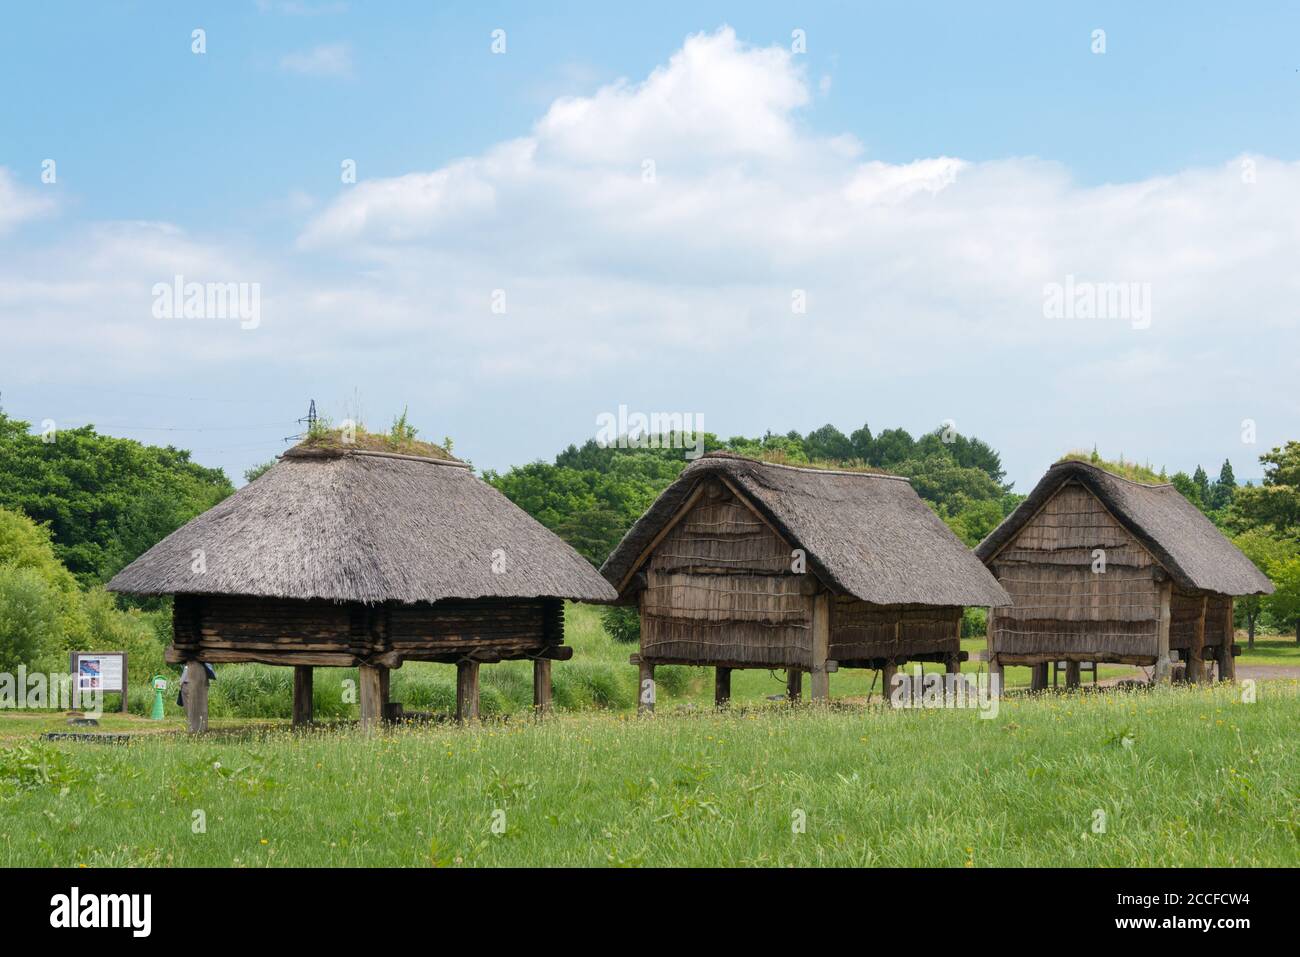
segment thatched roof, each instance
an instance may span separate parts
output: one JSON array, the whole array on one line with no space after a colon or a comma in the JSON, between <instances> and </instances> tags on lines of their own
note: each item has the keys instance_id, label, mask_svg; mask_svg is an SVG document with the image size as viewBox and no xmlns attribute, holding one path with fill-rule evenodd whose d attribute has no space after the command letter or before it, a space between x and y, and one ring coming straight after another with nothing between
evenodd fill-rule
<instances>
[{"instance_id":1,"label":"thatched roof","mask_svg":"<svg viewBox=\"0 0 1300 957\"><path fill-rule=\"evenodd\" d=\"M361 450L341 451L298 446L262 476L164 539L113 578L108 589L133 594L215 594L370 602L430 602L450 598L510 597L523 598L552 597L594 601L613 599L613 590L585 559L459 461ZM195 551L202 550L207 571L196 574L191 568ZM500 549L498 569L493 571L494 552Z\"/></svg>"},{"instance_id":2,"label":"thatched roof","mask_svg":"<svg viewBox=\"0 0 1300 957\"><path fill-rule=\"evenodd\" d=\"M727 453L709 453L690 465L629 531L600 570L616 586L630 574L639 556L701 481L715 475L731 483L790 544L806 551L809 569L827 586L868 602L880 604L908 603L953 606L1010 605L1011 599L994 578L901 477L873 473L809 468L765 463Z\"/></svg>"},{"instance_id":3,"label":"thatched roof","mask_svg":"<svg viewBox=\"0 0 1300 957\"><path fill-rule=\"evenodd\" d=\"M1053 465L1021 505L978 546L975 554L988 563L1066 482L1075 481L1095 495L1112 515L1142 544L1181 587L1229 595L1270 594L1274 586L1239 549L1226 538L1195 505L1186 499L1172 484L1148 485L1125 479L1087 462L1065 461Z\"/></svg>"}]
</instances>

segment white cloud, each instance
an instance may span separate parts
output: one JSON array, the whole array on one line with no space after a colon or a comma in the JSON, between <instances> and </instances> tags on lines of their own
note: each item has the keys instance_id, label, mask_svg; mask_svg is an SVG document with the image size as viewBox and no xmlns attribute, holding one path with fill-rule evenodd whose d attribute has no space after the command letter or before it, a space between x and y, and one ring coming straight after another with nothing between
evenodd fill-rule
<instances>
[{"instance_id":1,"label":"white cloud","mask_svg":"<svg viewBox=\"0 0 1300 957\"><path fill-rule=\"evenodd\" d=\"M728 434L822 424L929 427L948 417L1002 449L1022 486L1068 445L1102 446L1176 465L1231 453L1245 469L1260 450L1236 443L1242 417L1261 422L1261 444L1293 432L1300 403L1284 385L1300 375L1295 303L1300 302L1300 164L1254 157L1255 182L1243 182L1241 159L1131 183L1080 186L1059 163L1028 157L976 163L945 155L892 164L874 159L855 136L814 133L806 121L815 99L798 61L781 48L753 48L725 29L693 38L650 76L555 101L525 134L439 168L349 185L307 220L292 251L235 250L162 227L130 226L87 234L24 271L23 258L0 265L0 313L22 304L52 322L68 355L87 349L86 327L98 321L94 359L151 371L169 365L208 371L237 354L253 388L307 366L321 379L370 386L369 405L438 383L438 412L467 423L482 415L498 446L493 466L526 458L591 432L595 413L626 401L646 408L702 410L709 428ZM263 281L263 322L257 333L164 329L139 316L139 292L170 269L199 279ZM1149 282L1155 315L1146 330L1119 319L1049 320L1043 316L1043 288L1070 275L1083 282ZM791 312L792 291L806 291L807 313ZM506 291L506 314L489 309L497 289Z\"/></svg>"},{"instance_id":2,"label":"white cloud","mask_svg":"<svg viewBox=\"0 0 1300 957\"><path fill-rule=\"evenodd\" d=\"M11 171L4 167L0 167L0 234L6 233L22 223L39 217L53 211L55 203L49 191L56 189L55 185L26 187L20 185Z\"/></svg>"},{"instance_id":3,"label":"white cloud","mask_svg":"<svg viewBox=\"0 0 1300 957\"><path fill-rule=\"evenodd\" d=\"M321 77L350 77L353 73L351 49L348 44L328 44L317 46L307 51L287 54L280 59L280 66L283 71L306 76Z\"/></svg>"}]
</instances>

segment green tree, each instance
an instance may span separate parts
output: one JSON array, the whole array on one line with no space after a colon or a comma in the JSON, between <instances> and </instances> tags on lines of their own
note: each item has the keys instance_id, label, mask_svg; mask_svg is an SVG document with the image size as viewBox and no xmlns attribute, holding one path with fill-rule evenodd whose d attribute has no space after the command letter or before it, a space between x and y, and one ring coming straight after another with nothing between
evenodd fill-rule
<instances>
[{"instance_id":1,"label":"green tree","mask_svg":"<svg viewBox=\"0 0 1300 957\"><path fill-rule=\"evenodd\" d=\"M1279 534L1293 538L1300 537L1300 442L1292 440L1284 446L1273 449L1259 458L1264 467L1264 476L1261 486L1248 485L1237 490L1234 503L1236 512L1249 525L1268 525L1276 529Z\"/></svg>"},{"instance_id":2,"label":"green tree","mask_svg":"<svg viewBox=\"0 0 1300 957\"><path fill-rule=\"evenodd\" d=\"M1300 645L1300 557L1293 557L1273 567L1271 576L1275 586L1275 592L1264 599L1265 607L1279 622L1292 622L1296 629L1296 642Z\"/></svg>"},{"instance_id":3,"label":"green tree","mask_svg":"<svg viewBox=\"0 0 1300 957\"><path fill-rule=\"evenodd\" d=\"M1279 537L1270 526L1256 526L1233 536L1233 543L1266 575L1272 578L1273 570L1297 554L1297 543ZM1265 609L1264 596L1240 596L1235 603L1236 614L1244 618L1248 633L1248 648L1254 649L1257 624L1261 612Z\"/></svg>"},{"instance_id":4,"label":"green tree","mask_svg":"<svg viewBox=\"0 0 1300 957\"><path fill-rule=\"evenodd\" d=\"M809 460L835 461L846 462L855 458L854 447L850 439L834 426L829 423L807 434L804 440L805 454Z\"/></svg>"},{"instance_id":5,"label":"green tree","mask_svg":"<svg viewBox=\"0 0 1300 957\"><path fill-rule=\"evenodd\" d=\"M1237 487L1233 470L1230 461L1225 459L1218 478L1211 491L1212 507L1217 510L1221 510L1231 506L1235 497Z\"/></svg>"},{"instance_id":6,"label":"green tree","mask_svg":"<svg viewBox=\"0 0 1300 957\"><path fill-rule=\"evenodd\" d=\"M208 469L190 461L189 453L172 447L161 448L97 434L92 426L58 431L51 442L30 432L28 423L12 419L0 412L0 506L20 511L49 528L56 556L84 584L101 583L186 521L220 501L234 490L222 470Z\"/></svg>"},{"instance_id":7,"label":"green tree","mask_svg":"<svg viewBox=\"0 0 1300 957\"><path fill-rule=\"evenodd\" d=\"M20 665L30 666L63 645L65 636L63 624L64 611L59 594L36 570L12 565L0 566L0 671L14 673Z\"/></svg>"}]
</instances>

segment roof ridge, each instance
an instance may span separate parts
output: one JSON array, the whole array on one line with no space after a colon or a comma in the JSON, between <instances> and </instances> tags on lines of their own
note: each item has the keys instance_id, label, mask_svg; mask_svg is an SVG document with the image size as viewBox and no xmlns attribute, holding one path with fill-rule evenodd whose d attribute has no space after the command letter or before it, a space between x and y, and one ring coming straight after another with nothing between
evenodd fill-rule
<instances>
[{"instance_id":1,"label":"roof ridge","mask_svg":"<svg viewBox=\"0 0 1300 957\"><path fill-rule=\"evenodd\" d=\"M1049 470L1065 466L1083 466L1117 480L1146 489L1161 489L1175 487L1172 482L1167 482L1156 484L1140 482L1115 473L1089 462L1075 459L1065 459L1050 465Z\"/></svg>"},{"instance_id":2,"label":"roof ridge","mask_svg":"<svg viewBox=\"0 0 1300 957\"><path fill-rule=\"evenodd\" d=\"M708 459L741 461L764 467L775 468L820 475L839 475L855 477L894 480L910 484L910 478L883 472L874 472L839 469L820 468L813 466L802 466L766 461L730 452L718 451L707 453L696 461L702 462Z\"/></svg>"},{"instance_id":3,"label":"roof ridge","mask_svg":"<svg viewBox=\"0 0 1300 957\"><path fill-rule=\"evenodd\" d=\"M388 458L465 469L472 469L472 465L464 461L373 450L359 449L303 449L296 452L296 446L279 455L279 459L312 459L341 458L353 456Z\"/></svg>"}]
</instances>

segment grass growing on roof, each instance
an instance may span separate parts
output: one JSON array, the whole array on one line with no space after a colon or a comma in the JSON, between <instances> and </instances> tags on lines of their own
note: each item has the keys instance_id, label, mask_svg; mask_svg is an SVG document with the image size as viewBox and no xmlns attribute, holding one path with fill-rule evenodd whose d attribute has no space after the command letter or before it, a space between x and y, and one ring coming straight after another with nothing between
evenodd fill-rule
<instances>
[{"instance_id":1,"label":"grass growing on roof","mask_svg":"<svg viewBox=\"0 0 1300 957\"><path fill-rule=\"evenodd\" d=\"M304 438L295 448L321 452L374 451L419 456L450 461L459 461L451 454L452 442L448 437L441 445L415 438L419 431L407 420L407 414L404 409L402 414L396 418L388 431L379 433L368 431L361 422L337 427L326 417L318 418Z\"/></svg>"},{"instance_id":2,"label":"grass growing on roof","mask_svg":"<svg viewBox=\"0 0 1300 957\"><path fill-rule=\"evenodd\" d=\"M1151 485L1161 485L1170 482L1167 477L1151 468L1149 464L1144 465L1126 461L1122 454L1118 460L1113 461L1104 459L1094 450L1090 452L1079 450L1072 450L1061 457L1057 462L1076 461L1091 464L1109 473L1134 482Z\"/></svg>"}]
</instances>

